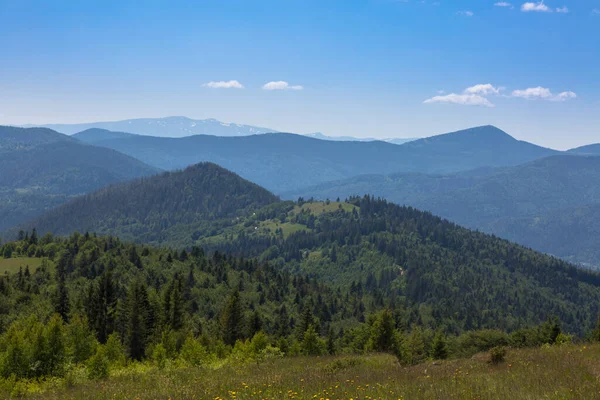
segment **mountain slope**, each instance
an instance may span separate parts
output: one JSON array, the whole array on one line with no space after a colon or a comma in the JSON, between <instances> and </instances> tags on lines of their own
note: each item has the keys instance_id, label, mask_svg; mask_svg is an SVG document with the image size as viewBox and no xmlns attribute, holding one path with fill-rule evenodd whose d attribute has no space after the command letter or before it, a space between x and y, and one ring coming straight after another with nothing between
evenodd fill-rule
<instances>
[{"instance_id":1,"label":"mountain slope","mask_svg":"<svg viewBox=\"0 0 600 400\"><path fill-rule=\"evenodd\" d=\"M572 154L592 156L596 156L600 155L600 144L593 144L585 146L569 150L568 152Z\"/></svg>"},{"instance_id":2,"label":"mountain slope","mask_svg":"<svg viewBox=\"0 0 600 400\"><path fill-rule=\"evenodd\" d=\"M580 263L597 270L600 266L600 248L598 244L600 240L600 204L596 203L559 209L555 209L545 212L538 213L532 216L499 219L488 224L487 230L500 236L546 253L555 254L567 260Z\"/></svg>"},{"instance_id":3,"label":"mountain slope","mask_svg":"<svg viewBox=\"0 0 600 400\"><path fill-rule=\"evenodd\" d=\"M260 208L268 204L279 201L277 197L263 189L214 164L206 163L189 167L183 171L170 172L105 188L93 193L77 198L31 222L29 226L37 228L40 233L51 232L57 234L69 234L76 231L116 235L129 240L142 241L148 243L177 242L180 232L186 235L182 242L189 239L190 234L209 225L209 221L235 218L252 210Z\"/></svg>"},{"instance_id":4,"label":"mountain slope","mask_svg":"<svg viewBox=\"0 0 600 400\"><path fill-rule=\"evenodd\" d=\"M43 126L70 135L86 130L94 128L120 132L126 132L145 135L167 137L180 137L204 134L220 136L242 136L272 132L276 131L271 129L239 124L226 123L213 119L196 120L185 117L173 116L174 117L132 119L117 121L74 124L52 124Z\"/></svg>"},{"instance_id":5,"label":"mountain slope","mask_svg":"<svg viewBox=\"0 0 600 400\"><path fill-rule=\"evenodd\" d=\"M158 170L128 156L107 148L92 146L45 128L30 128L0 127L0 219L0 231L38 215L45 210L63 202L70 197L88 192L110 184L156 173Z\"/></svg>"},{"instance_id":6,"label":"mountain slope","mask_svg":"<svg viewBox=\"0 0 600 400\"><path fill-rule=\"evenodd\" d=\"M583 242L574 236L566 237L562 246L555 247L556 240L550 240L545 244L540 240L574 230L570 223L575 219L561 218L548 225L544 234L518 230L524 223L520 218L527 220L541 218L546 219L556 211L566 208L576 208L596 203L600 197L600 157L566 156L562 155L541 159L516 167L493 169L484 169L448 175L406 174L366 176L328 183L284 194L284 198L313 197L320 199L342 197L359 194L370 193L400 204L405 204L429 211L468 227L480 229L531 246L536 249L581 262L600 264L600 257L588 258L593 252L593 243ZM600 219L591 214L590 224L600 223ZM584 243L588 243L588 250L583 251ZM599 240L599 236L591 238Z\"/></svg>"},{"instance_id":7,"label":"mountain slope","mask_svg":"<svg viewBox=\"0 0 600 400\"><path fill-rule=\"evenodd\" d=\"M305 274L322 282L349 289L351 293L368 293L370 308L388 306L401 311L403 321L434 327L442 326L451 332L483 328L515 329L545 320L550 315L558 315L569 330L580 333L594 324L600 302L600 277L578 269L559 260L482 233L472 232L427 213L369 198L354 198L345 203L281 202L269 193L212 164L202 164L182 172L170 173L106 189L73 201L33 222L40 234L49 230L63 234L76 230L116 234L120 237L153 244L161 243L177 247L199 246L235 255L257 256L260 261L270 260L276 267L295 273ZM365 304L353 300L350 304L357 317L364 315Z\"/></svg>"},{"instance_id":8,"label":"mountain slope","mask_svg":"<svg viewBox=\"0 0 600 400\"><path fill-rule=\"evenodd\" d=\"M181 168L202 161L213 162L230 170L277 193L325 182L365 174L387 174L399 172L417 172L446 173L486 166L503 166L514 165L557 153L553 150L518 141L494 127L482 127L398 145L382 142L341 142L320 140L292 134L269 134L230 138L210 136L197 136L175 139L141 136L94 141L95 144L105 146L130 155L158 168L167 169Z\"/></svg>"}]
</instances>

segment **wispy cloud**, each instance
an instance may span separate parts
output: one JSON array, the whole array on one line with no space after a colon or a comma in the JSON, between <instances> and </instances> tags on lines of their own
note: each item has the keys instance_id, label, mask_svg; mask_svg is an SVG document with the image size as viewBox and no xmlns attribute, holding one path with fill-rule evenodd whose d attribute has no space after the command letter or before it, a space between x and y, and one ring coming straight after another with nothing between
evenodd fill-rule
<instances>
[{"instance_id":1,"label":"wispy cloud","mask_svg":"<svg viewBox=\"0 0 600 400\"><path fill-rule=\"evenodd\" d=\"M474 13L471 11L465 10L467 11L461 11L457 12L457 15L460 15L470 17L474 16Z\"/></svg>"},{"instance_id":2,"label":"wispy cloud","mask_svg":"<svg viewBox=\"0 0 600 400\"><path fill-rule=\"evenodd\" d=\"M499 87L495 87L491 84L487 83L489 84L481 84L475 85L464 90L465 94L477 94L485 96L492 94L499 94L500 92L503 88Z\"/></svg>"},{"instance_id":3,"label":"wispy cloud","mask_svg":"<svg viewBox=\"0 0 600 400\"><path fill-rule=\"evenodd\" d=\"M448 103L462 105L474 106L495 107L489 100L482 96L474 94L457 94L453 93L446 95L433 97L424 101L424 104L441 103Z\"/></svg>"},{"instance_id":4,"label":"wispy cloud","mask_svg":"<svg viewBox=\"0 0 600 400\"><path fill-rule=\"evenodd\" d=\"M566 91L568 92L563 92L553 97L552 101L566 101L570 99L574 99L577 98L577 94L571 91Z\"/></svg>"},{"instance_id":5,"label":"wispy cloud","mask_svg":"<svg viewBox=\"0 0 600 400\"><path fill-rule=\"evenodd\" d=\"M592 12L592 14L596 15L600 15L600 9L593 9Z\"/></svg>"},{"instance_id":6,"label":"wispy cloud","mask_svg":"<svg viewBox=\"0 0 600 400\"><path fill-rule=\"evenodd\" d=\"M512 97L522 98L529 100L543 100L556 101L560 102L569 100L577 97L576 93L570 91L562 92L557 95L553 94L550 89L538 86L534 88L529 88L521 90L514 90L512 93Z\"/></svg>"},{"instance_id":7,"label":"wispy cloud","mask_svg":"<svg viewBox=\"0 0 600 400\"><path fill-rule=\"evenodd\" d=\"M495 3L494 6L499 7L510 8L514 8L514 7L511 3L503 1L501 1Z\"/></svg>"},{"instance_id":8,"label":"wispy cloud","mask_svg":"<svg viewBox=\"0 0 600 400\"><path fill-rule=\"evenodd\" d=\"M562 7L556 8L556 12L561 13L569 13L569 11L568 7L564 6Z\"/></svg>"},{"instance_id":9,"label":"wispy cloud","mask_svg":"<svg viewBox=\"0 0 600 400\"><path fill-rule=\"evenodd\" d=\"M201 85L204 87L212 88L217 89L243 89L244 87L239 81L235 80L232 80L228 81L214 81Z\"/></svg>"},{"instance_id":10,"label":"wispy cloud","mask_svg":"<svg viewBox=\"0 0 600 400\"><path fill-rule=\"evenodd\" d=\"M544 1L541 1L536 3L532 2L528 2L524 3L521 7L521 11L526 12L552 12L552 10L545 3L544 5Z\"/></svg>"},{"instance_id":11,"label":"wispy cloud","mask_svg":"<svg viewBox=\"0 0 600 400\"><path fill-rule=\"evenodd\" d=\"M264 90L270 91L283 90L303 90L303 86L298 85L294 85L294 86L288 84L288 82L282 81L273 81L265 84L262 88Z\"/></svg>"}]
</instances>

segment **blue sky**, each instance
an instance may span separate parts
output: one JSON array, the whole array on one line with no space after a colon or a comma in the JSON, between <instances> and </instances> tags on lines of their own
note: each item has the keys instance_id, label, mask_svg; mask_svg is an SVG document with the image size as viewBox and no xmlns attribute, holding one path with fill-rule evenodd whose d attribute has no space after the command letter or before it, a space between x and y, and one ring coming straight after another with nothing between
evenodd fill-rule
<instances>
[{"instance_id":1,"label":"blue sky","mask_svg":"<svg viewBox=\"0 0 600 400\"><path fill-rule=\"evenodd\" d=\"M542 3L519 1L501 7L498 1L462 0L327 0L89 1L0 0L0 124L84 122L174 115L225 120L299 133L319 131L327 134L385 138L426 136L483 124L494 124L520 139L560 149L600 141L600 0L547 0Z\"/></svg>"}]
</instances>

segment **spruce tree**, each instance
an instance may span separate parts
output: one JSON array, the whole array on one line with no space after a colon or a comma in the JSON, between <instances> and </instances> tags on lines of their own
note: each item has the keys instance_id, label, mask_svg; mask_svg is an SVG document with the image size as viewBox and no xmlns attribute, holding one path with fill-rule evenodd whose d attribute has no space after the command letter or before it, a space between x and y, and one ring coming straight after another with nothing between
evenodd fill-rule
<instances>
[{"instance_id":1,"label":"spruce tree","mask_svg":"<svg viewBox=\"0 0 600 400\"><path fill-rule=\"evenodd\" d=\"M234 345L237 340L242 338L243 334L243 313L240 296L240 293L236 290L228 299L221 315L222 340L228 345Z\"/></svg>"},{"instance_id":2,"label":"spruce tree","mask_svg":"<svg viewBox=\"0 0 600 400\"><path fill-rule=\"evenodd\" d=\"M57 287L55 303L55 312L58 313L64 322L68 322L69 316L70 307L68 291L66 285L66 274L65 265L60 261L57 266L57 272L56 277L57 283Z\"/></svg>"}]
</instances>

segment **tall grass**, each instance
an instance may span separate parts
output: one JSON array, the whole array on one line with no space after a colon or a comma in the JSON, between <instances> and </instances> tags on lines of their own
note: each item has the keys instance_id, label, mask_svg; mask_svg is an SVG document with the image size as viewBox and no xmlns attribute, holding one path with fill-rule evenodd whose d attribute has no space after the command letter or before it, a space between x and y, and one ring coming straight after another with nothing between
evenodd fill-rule
<instances>
[{"instance_id":1,"label":"tall grass","mask_svg":"<svg viewBox=\"0 0 600 400\"><path fill-rule=\"evenodd\" d=\"M505 362L496 365L490 364L488 354L481 354L469 359L429 362L410 367L402 367L393 356L385 355L330 357L302 357L277 359L257 364L213 366L209 368L177 368L172 365L160 370L148 365L136 364L111 372L111 377L105 380L89 381L84 375L41 383L17 384L18 388L10 388L10 382L4 382L4 398L24 394L29 398L46 400L55 399L231 399L499 399L591 399L600 397L600 345L586 346L565 345L538 349L509 350Z\"/></svg>"}]
</instances>

